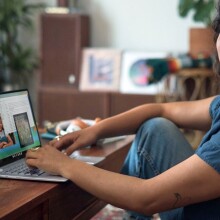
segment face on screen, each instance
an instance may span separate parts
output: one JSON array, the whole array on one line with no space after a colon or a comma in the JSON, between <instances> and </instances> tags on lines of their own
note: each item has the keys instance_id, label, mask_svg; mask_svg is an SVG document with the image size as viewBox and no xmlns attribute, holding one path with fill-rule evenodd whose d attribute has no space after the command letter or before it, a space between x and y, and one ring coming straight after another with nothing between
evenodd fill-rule
<instances>
[{"instance_id":1,"label":"face on screen","mask_svg":"<svg viewBox=\"0 0 220 220\"><path fill-rule=\"evenodd\" d=\"M14 133L7 133L6 135L5 131L1 115L0 116L0 149L3 149L11 146L15 144L15 142Z\"/></svg>"},{"instance_id":2,"label":"face on screen","mask_svg":"<svg viewBox=\"0 0 220 220\"><path fill-rule=\"evenodd\" d=\"M21 91L19 92L0 94L0 159L3 159L11 155L16 154L29 149L40 145L40 142L33 115L27 91Z\"/></svg>"}]
</instances>

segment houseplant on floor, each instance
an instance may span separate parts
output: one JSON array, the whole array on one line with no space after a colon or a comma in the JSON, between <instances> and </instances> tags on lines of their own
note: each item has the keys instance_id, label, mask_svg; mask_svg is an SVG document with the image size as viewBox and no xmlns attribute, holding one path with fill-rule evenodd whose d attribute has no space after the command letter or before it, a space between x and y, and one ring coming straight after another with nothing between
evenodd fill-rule
<instances>
[{"instance_id":1,"label":"houseplant on floor","mask_svg":"<svg viewBox=\"0 0 220 220\"><path fill-rule=\"evenodd\" d=\"M33 27L32 16L35 11L43 8L45 6L42 3L30 4L25 0L1 0L0 3L0 83L1 81L0 88L1 90L12 89L19 89L23 87L26 87L28 76L33 73L34 69L37 67L38 61L37 57L32 48L24 46L19 40L19 33L25 29L31 30Z\"/></svg>"}]
</instances>

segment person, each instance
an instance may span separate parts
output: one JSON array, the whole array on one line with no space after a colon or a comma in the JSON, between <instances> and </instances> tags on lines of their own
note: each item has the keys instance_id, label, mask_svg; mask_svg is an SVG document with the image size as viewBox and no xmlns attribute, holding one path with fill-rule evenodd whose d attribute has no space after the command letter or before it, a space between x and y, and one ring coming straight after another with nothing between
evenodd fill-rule
<instances>
[{"instance_id":1,"label":"person","mask_svg":"<svg viewBox=\"0 0 220 220\"><path fill-rule=\"evenodd\" d=\"M154 213L159 213L162 220L183 219L215 220L220 219L220 125L220 96L216 96L194 101L186 101L167 103L152 103L142 105L120 114L103 120L93 126L62 136L59 141L53 141L36 151L28 151L26 157L26 163L30 166L37 167L51 173L61 175L69 179L83 189L97 197L113 205L127 210L127 217L131 219L150 219ZM70 158L67 156L80 147L87 146L102 138L127 134L136 134L133 142L125 161L120 174L104 170ZM207 132L196 151L195 152L179 128L202 130ZM213 26L216 33L215 39L218 55L220 58L220 4L218 4L218 13ZM219 61L216 62L216 68L220 75ZM65 149L65 153L63 153L62 149Z\"/></svg>"},{"instance_id":2,"label":"person","mask_svg":"<svg viewBox=\"0 0 220 220\"><path fill-rule=\"evenodd\" d=\"M2 119L0 114L0 149L2 149L10 146L14 144L13 140L10 134L6 135L4 129L4 128L3 124Z\"/></svg>"}]
</instances>

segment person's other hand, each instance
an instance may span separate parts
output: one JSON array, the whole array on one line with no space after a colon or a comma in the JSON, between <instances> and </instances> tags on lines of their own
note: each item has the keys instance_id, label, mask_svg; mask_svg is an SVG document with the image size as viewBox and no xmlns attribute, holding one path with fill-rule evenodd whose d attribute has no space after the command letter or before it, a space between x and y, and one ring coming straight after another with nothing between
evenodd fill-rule
<instances>
[{"instance_id":1,"label":"person's other hand","mask_svg":"<svg viewBox=\"0 0 220 220\"><path fill-rule=\"evenodd\" d=\"M1 142L0 145L0 149L4 148L7 143L8 142Z\"/></svg>"},{"instance_id":2,"label":"person's other hand","mask_svg":"<svg viewBox=\"0 0 220 220\"><path fill-rule=\"evenodd\" d=\"M93 126L86 128L81 130L70 133L63 136L50 142L49 144L56 148L61 150L64 149L67 154L68 155L69 155L74 151L79 148L89 146L95 143L97 139L96 136L96 135L93 129Z\"/></svg>"},{"instance_id":3,"label":"person's other hand","mask_svg":"<svg viewBox=\"0 0 220 220\"><path fill-rule=\"evenodd\" d=\"M71 159L61 152L55 148L54 148L49 145L44 145L46 146L41 147L37 150L28 150L26 154L26 162L29 167L36 167L45 171L51 174L56 175L61 175L61 169L64 168L65 164Z\"/></svg>"},{"instance_id":4,"label":"person's other hand","mask_svg":"<svg viewBox=\"0 0 220 220\"><path fill-rule=\"evenodd\" d=\"M3 148L5 148L10 146L14 144L12 139L11 139L10 135L7 135L7 142L4 142L0 143L0 149Z\"/></svg>"}]
</instances>

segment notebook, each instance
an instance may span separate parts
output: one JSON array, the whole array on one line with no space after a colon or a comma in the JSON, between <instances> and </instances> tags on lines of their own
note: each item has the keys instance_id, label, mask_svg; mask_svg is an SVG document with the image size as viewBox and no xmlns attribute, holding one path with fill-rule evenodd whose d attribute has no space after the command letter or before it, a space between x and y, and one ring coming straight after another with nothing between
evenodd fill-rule
<instances>
[{"instance_id":1,"label":"notebook","mask_svg":"<svg viewBox=\"0 0 220 220\"><path fill-rule=\"evenodd\" d=\"M25 160L25 155L27 150L38 147L41 147L41 143L31 103L30 96L28 90L21 90L17 91L12 91L8 92L0 93L0 178L14 179L31 180L43 181L60 182L64 182L68 180L60 176L52 175L38 169L31 169L26 165ZM76 150L70 157L80 160L93 165L102 161L105 157L81 156Z\"/></svg>"}]
</instances>

